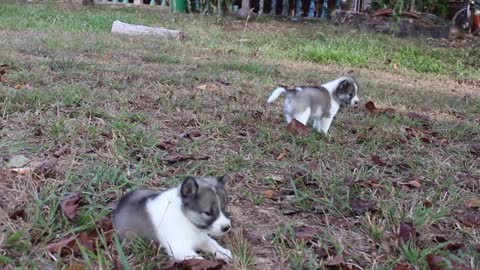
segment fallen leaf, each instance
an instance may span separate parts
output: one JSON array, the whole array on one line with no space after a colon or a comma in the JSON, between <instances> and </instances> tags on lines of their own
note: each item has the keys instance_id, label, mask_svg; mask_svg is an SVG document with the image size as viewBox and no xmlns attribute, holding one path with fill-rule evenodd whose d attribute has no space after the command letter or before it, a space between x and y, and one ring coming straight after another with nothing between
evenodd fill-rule
<instances>
[{"instance_id":1,"label":"fallen leaf","mask_svg":"<svg viewBox=\"0 0 480 270\"><path fill-rule=\"evenodd\" d=\"M371 178L371 179L361 181L354 183L357 185L366 188L376 188L383 187L380 183L379 185L379 180L375 178Z\"/></svg>"},{"instance_id":2,"label":"fallen leaf","mask_svg":"<svg viewBox=\"0 0 480 270\"><path fill-rule=\"evenodd\" d=\"M413 224L409 222L403 222L400 224L399 233L399 238L402 242L406 242L410 241L415 243L416 241L416 230Z\"/></svg>"},{"instance_id":3,"label":"fallen leaf","mask_svg":"<svg viewBox=\"0 0 480 270\"><path fill-rule=\"evenodd\" d=\"M375 164L381 166L385 166L386 164L386 163L382 158L377 155L373 155L371 158L374 163Z\"/></svg>"},{"instance_id":4,"label":"fallen leaf","mask_svg":"<svg viewBox=\"0 0 480 270\"><path fill-rule=\"evenodd\" d=\"M176 261L172 260L168 261L166 265L160 268L160 270L174 270L178 269L193 270L218 270L222 269L225 264L224 262L218 261L213 261L201 259L188 259L190 260Z\"/></svg>"},{"instance_id":5,"label":"fallen leaf","mask_svg":"<svg viewBox=\"0 0 480 270\"><path fill-rule=\"evenodd\" d=\"M25 210L23 209L18 209L16 210L9 215L9 218L13 220L17 220L17 219L21 218L25 220L26 214Z\"/></svg>"},{"instance_id":6,"label":"fallen leaf","mask_svg":"<svg viewBox=\"0 0 480 270\"><path fill-rule=\"evenodd\" d=\"M296 135L302 136L306 136L309 132L307 127L295 119L293 119L287 126L287 130L293 134Z\"/></svg>"},{"instance_id":7,"label":"fallen leaf","mask_svg":"<svg viewBox=\"0 0 480 270\"><path fill-rule=\"evenodd\" d=\"M94 230L87 234L86 232L82 232L78 235L78 239L81 245L85 247L89 250L93 252L95 252L95 238L99 237L95 230Z\"/></svg>"},{"instance_id":8,"label":"fallen leaf","mask_svg":"<svg viewBox=\"0 0 480 270\"><path fill-rule=\"evenodd\" d=\"M68 145L64 145L53 153L53 156L58 158L58 157L62 156L70 151Z\"/></svg>"},{"instance_id":9,"label":"fallen leaf","mask_svg":"<svg viewBox=\"0 0 480 270\"><path fill-rule=\"evenodd\" d=\"M465 244L461 243L450 243L444 248L452 252L454 252L464 248L465 246Z\"/></svg>"},{"instance_id":10,"label":"fallen leaf","mask_svg":"<svg viewBox=\"0 0 480 270\"><path fill-rule=\"evenodd\" d=\"M76 212L79 205L80 199L80 194L76 193L74 193L65 197L64 197L60 203L60 208L61 206L62 211L67 218L72 221L74 220L76 216Z\"/></svg>"},{"instance_id":11,"label":"fallen leaf","mask_svg":"<svg viewBox=\"0 0 480 270\"><path fill-rule=\"evenodd\" d=\"M20 175L25 175L30 174L34 172L34 168L29 167L26 167L22 168L16 168L9 170L16 173Z\"/></svg>"},{"instance_id":12,"label":"fallen leaf","mask_svg":"<svg viewBox=\"0 0 480 270\"><path fill-rule=\"evenodd\" d=\"M460 219L461 223L466 226L469 227L477 228L480 227L480 216L477 211L472 209L473 210L468 211L461 216Z\"/></svg>"},{"instance_id":13,"label":"fallen leaf","mask_svg":"<svg viewBox=\"0 0 480 270\"><path fill-rule=\"evenodd\" d=\"M40 171L40 173L44 174L48 172L53 169L56 165L58 161L57 158L50 158L43 161L38 168Z\"/></svg>"},{"instance_id":14,"label":"fallen leaf","mask_svg":"<svg viewBox=\"0 0 480 270\"><path fill-rule=\"evenodd\" d=\"M404 182L398 182L398 184L403 185L404 185L414 188L419 188L421 187L421 183L417 180L410 180L412 181Z\"/></svg>"},{"instance_id":15,"label":"fallen leaf","mask_svg":"<svg viewBox=\"0 0 480 270\"><path fill-rule=\"evenodd\" d=\"M303 226L295 228L294 229L295 235L295 239L299 240L308 241L314 239L317 234L317 229L307 226Z\"/></svg>"},{"instance_id":16,"label":"fallen leaf","mask_svg":"<svg viewBox=\"0 0 480 270\"><path fill-rule=\"evenodd\" d=\"M114 260L114 263L113 270L125 270L125 268L121 261L122 260L120 260L117 258L112 259Z\"/></svg>"},{"instance_id":17,"label":"fallen leaf","mask_svg":"<svg viewBox=\"0 0 480 270\"><path fill-rule=\"evenodd\" d=\"M344 179L344 183L348 186L352 185L354 181L354 178L351 176L346 176Z\"/></svg>"},{"instance_id":18,"label":"fallen leaf","mask_svg":"<svg viewBox=\"0 0 480 270\"><path fill-rule=\"evenodd\" d=\"M207 156L195 157L192 155L171 155L164 157L164 159L163 160L170 164L173 164L179 162L190 160L208 160L210 157Z\"/></svg>"},{"instance_id":19,"label":"fallen leaf","mask_svg":"<svg viewBox=\"0 0 480 270\"><path fill-rule=\"evenodd\" d=\"M442 270L447 269L444 267L448 265L446 263L443 258L443 257L431 254L428 254L426 258L426 260L430 269L431 270Z\"/></svg>"},{"instance_id":20,"label":"fallen leaf","mask_svg":"<svg viewBox=\"0 0 480 270\"><path fill-rule=\"evenodd\" d=\"M363 214L368 211L372 211L376 210L376 201L372 200L353 199L351 200L350 201L350 206L355 213L360 215Z\"/></svg>"},{"instance_id":21,"label":"fallen leaf","mask_svg":"<svg viewBox=\"0 0 480 270\"><path fill-rule=\"evenodd\" d=\"M213 83L209 83L205 84L195 87L200 90L205 90L214 91L219 90L220 87L217 84Z\"/></svg>"},{"instance_id":22,"label":"fallen leaf","mask_svg":"<svg viewBox=\"0 0 480 270\"><path fill-rule=\"evenodd\" d=\"M216 82L221 84L227 86L231 85L231 83L220 79L217 79Z\"/></svg>"},{"instance_id":23,"label":"fallen leaf","mask_svg":"<svg viewBox=\"0 0 480 270\"><path fill-rule=\"evenodd\" d=\"M20 168L24 166L24 165L28 163L29 159L23 155L17 155L10 157L7 163L6 164L7 167L14 168Z\"/></svg>"},{"instance_id":24,"label":"fallen leaf","mask_svg":"<svg viewBox=\"0 0 480 270\"><path fill-rule=\"evenodd\" d=\"M480 253L480 243L478 244L476 244L474 248L476 251Z\"/></svg>"},{"instance_id":25,"label":"fallen leaf","mask_svg":"<svg viewBox=\"0 0 480 270\"><path fill-rule=\"evenodd\" d=\"M156 145L157 148L164 150L171 150L175 145L175 143L171 141L167 140L166 140L162 142L161 142Z\"/></svg>"},{"instance_id":26,"label":"fallen leaf","mask_svg":"<svg viewBox=\"0 0 480 270\"><path fill-rule=\"evenodd\" d=\"M380 109L376 107L373 101L368 101L365 105L366 109L371 113L375 114L386 113L391 113L395 112L395 110L391 108Z\"/></svg>"},{"instance_id":27,"label":"fallen leaf","mask_svg":"<svg viewBox=\"0 0 480 270\"><path fill-rule=\"evenodd\" d=\"M327 249L320 247L317 247L313 248L314 252L317 256L317 257L321 259L325 259L329 257L330 255L334 256L337 254L329 254L329 250L325 250ZM333 251L335 253L336 253L334 249Z\"/></svg>"},{"instance_id":28,"label":"fallen leaf","mask_svg":"<svg viewBox=\"0 0 480 270\"><path fill-rule=\"evenodd\" d=\"M112 53L109 51L107 51L103 57L104 62L105 61L109 61L111 59Z\"/></svg>"},{"instance_id":29,"label":"fallen leaf","mask_svg":"<svg viewBox=\"0 0 480 270\"><path fill-rule=\"evenodd\" d=\"M244 236L250 243L254 244L258 244L264 241L264 237L261 236L250 232L246 232Z\"/></svg>"},{"instance_id":30,"label":"fallen leaf","mask_svg":"<svg viewBox=\"0 0 480 270\"><path fill-rule=\"evenodd\" d=\"M76 263L72 263L74 264L69 265L67 269L68 270L83 270L88 268L85 265Z\"/></svg>"},{"instance_id":31,"label":"fallen leaf","mask_svg":"<svg viewBox=\"0 0 480 270\"><path fill-rule=\"evenodd\" d=\"M292 207L283 207L281 213L283 214L281 215L289 216L304 212L304 211L298 208Z\"/></svg>"},{"instance_id":32,"label":"fallen leaf","mask_svg":"<svg viewBox=\"0 0 480 270\"><path fill-rule=\"evenodd\" d=\"M476 197L478 198L474 198L470 199L464 203L464 206L468 208L479 208L480 206L480 198Z\"/></svg>"},{"instance_id":33,"label":"fallen leaf","mask_svg":"<svg viewBox=\"0 0 480 270\"><path fill-rule=\"evenodd\" d=\"M478 156L480 156L480 143L474 143L470 145L470 151L473 155Z\"/></svg>"},{"instance_id":34,"label":"fallen leaf","mask_svg":"<svg viewBox=\"0 0 480 270\"><path fill-rule=\"evenodd\" d=\"M411 268L408 264L404 263L397 263L394 268L393 270L411 270Z\"/></svg>"},{"instance_id":35,"label":"fallen leaf","mask_svg":"<svg viewBox=\"0 0 480 270\"><path fill-rule=\"evenodd\" d=\"M201 136L201 132L197 130L193 130L193 131L181 133L179 136L181 138L186 139L190 139L190 140L196 137L200 137Z\"/></svg>"},{"instance_id":36,"label":"fallen leaf","mask_svg":"<svg viewBox=\"0 0 480 270\"><path fill-rule=\"evenodd\" d=\"M16 84L15 87L16 90L21 90L22 88L22 84Z\"/></svg>"},{"instance_id":37,"label":"fallen leaf","mask_svg":"<svg viewBox=\"0 0 480 270\"><path fill-rule=\"evenodd\" d=\"M421 120L425 122L431 122L432 120L430 116L429 115L421 114L414 112L409 112L405 115L411 119L416 120Z\"/></svg>"},{"instance_id":38,"label":"fallen leaf","mask_svg":"<svg viewBox=\"0 0 480 270\"><path fill-rule=\"evenodd\" d=\"M67 248L68 249L73 250L75 243L76 236L74 234L73 236L66 238L50 244L46 247L49 252L56 253L60 253L63 249Z\"/></svg>"},{"instance_id":39,"label":"fallen leaf","mask_svg":"<svg viewBox=\"0 0 480 270\"><path fill-rule=\"evenodd\" d=\"M398 64L394 63L393 66L393 67L395 70L398 69Z\"/></svg>"},{"instance_id":40,"label":"fallen leaf","mask_svg":"<svg viewBox=\"0 0 480 270\"><path fill-rule=\"evenodd\" d=\"M264 193L264 197L267 199L272 199L274 195L274 194L273 190L265 190Z\"/></svg>"},{"instance_id":41,"label":"fallen leaf","mask_svg":"<svg viewBox=\"0 0 480 270\"><path fill-rule=\"evenodd\" d=\"M337 255L335 256L326 263L326 266L338 266L343 263L343 257L339 255Z\"/></svg>"},{"instance_id":42,"label":"fallen leaf","mask_svg":"<svg viewBox=\"0 0 480 270\"><path fill-rule=\"evenodd\" d=\"M278 161L282 160L288 153L288 150L286 149L284 149L282 153L279 154L276 158L277 162Z\"/></svg>"},{"instance_id":43,"label":"fallen leaf","mask_svg":"<svg viewBox=\"0 0 480 270\"><path fill-rule=\"evenodd\" d=\"M310 171L314 171L318 166L317 162L315 161L311 161L307 163L307 167Z\"/></svg>"}]
</instances>

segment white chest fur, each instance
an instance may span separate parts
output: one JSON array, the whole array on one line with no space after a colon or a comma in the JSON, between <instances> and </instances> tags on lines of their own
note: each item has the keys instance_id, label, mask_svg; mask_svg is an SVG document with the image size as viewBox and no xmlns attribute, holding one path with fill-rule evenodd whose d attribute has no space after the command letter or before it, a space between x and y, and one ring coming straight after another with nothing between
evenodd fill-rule
<instances>
[{"instance_id":1,"label":"white chest fur","mask_svg":"<svg viewBox=\"0 0 480 270\"><path fill-rule=\"evenodd\" d=\"M146 208L149 215L159 241L168 254L178 260L182 260L192 258L201 258L195 251L201 250L215 254L218 259L222 259L227 261L231 259L231 252L221 246L205 232L199 229L192 224L183 213L181 208L182 202L179 193L179 188L175 188L164 192L155 198L150 200L146 204Z\"/></svg>"}]
</instances>

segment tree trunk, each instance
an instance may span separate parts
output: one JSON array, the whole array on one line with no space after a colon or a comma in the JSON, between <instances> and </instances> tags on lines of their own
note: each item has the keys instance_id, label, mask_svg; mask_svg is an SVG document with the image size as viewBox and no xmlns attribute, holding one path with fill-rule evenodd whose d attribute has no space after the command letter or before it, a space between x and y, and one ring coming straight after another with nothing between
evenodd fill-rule
<instances>
[{"instance_id":1,"label":"tree trunk","mask_svg":"<svg viewBox=\"0 0 480 270\"><path fill-rule=\"evenodd\" d=\"M241 8L236 11L235 14L236 17L241 19L245 19L248 17L250 10L250 0L242 0L242 3Z\"/></svg>"},{"instance_id":2,"label":"tree trunk","mask_svg":"<svg viewBox=\"0 0 480 270\"><path fill-rule=\"evenodd\" d=\"M258 14L261 15L263 14L264 4L264 0L259 0L259 9Z\"/></svg>"}]
</instances>

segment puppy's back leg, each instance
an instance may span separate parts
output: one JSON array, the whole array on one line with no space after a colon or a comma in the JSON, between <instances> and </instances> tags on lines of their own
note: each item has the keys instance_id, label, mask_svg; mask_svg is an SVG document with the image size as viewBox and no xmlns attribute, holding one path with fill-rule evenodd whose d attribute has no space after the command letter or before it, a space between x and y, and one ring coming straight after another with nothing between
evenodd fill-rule
<instances>
[{"instance_id":1,"label":"puppy's back leg","mask_svg":"<svg viewBox=\"0 0 480 270\"><path fill-rule=\"evenodd\" d=\"M296 113L294 116L294 118L303 124L306 125L310 116L311 112L311 110L309 106L306 110L300 113Z\"/></svg>"},{"instance_id":2,"label":"puppy's back leg","mask_svg":"<svg viewBox=\"0 0 480 270\"><path fill-rule=\"evenodd\" d=\"M320 120L321 131L323 131L326 135L330 127L333 120L333 117L325 117Z\"/></svg>"}]
</instances>

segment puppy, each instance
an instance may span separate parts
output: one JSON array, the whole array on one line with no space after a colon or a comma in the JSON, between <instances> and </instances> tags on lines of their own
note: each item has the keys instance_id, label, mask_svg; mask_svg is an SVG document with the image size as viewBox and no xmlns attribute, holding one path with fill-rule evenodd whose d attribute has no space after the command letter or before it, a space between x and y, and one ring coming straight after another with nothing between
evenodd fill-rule
<instances>
[{"instance_id":1,"label":"puppy","mask_svg":"<svg viewBox=\"0 0 480 270\"><path fill-rule=\"evenodd\" d=\"M230 251L224 248L210 236L220 236L229 231L231 224L226 212L227 194L225 188L225 176L221 177L187 177L179 186L160 193L152 190L142 189L129 192L121 198L113 212L113 223L116 230L122 240L133 234L147 239L159 242L169 256L177 260L182 260L194 258L201 259L202 257L197 254L198 250L214 254L217 258L228 262L233 258Z\"/></svg>"},{"instance_id":2,"label":"puppy","mask_svg":"<svg viewBox=\"0 0 480 270\"><path fill-rule=\"evenodd\" d=\"M356 80L352 77L342 77L317 87L309 86L300 86L293 89L288 89L281 87L275 89L266 102L271 103L277 99L281 95L286 93L284 105L284 112L288 123L295 119L305 125L311 117L313 120L313 127L319 131L327 134L333 120L341 106L358 105L359 101L358 94L359 88Z\"/></svg>"}]
</instances>

